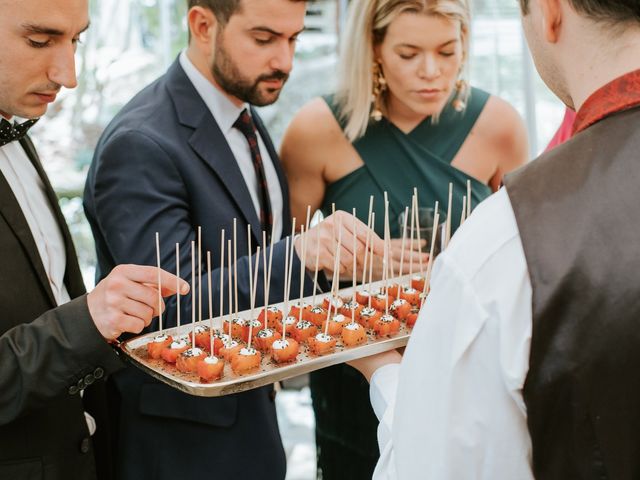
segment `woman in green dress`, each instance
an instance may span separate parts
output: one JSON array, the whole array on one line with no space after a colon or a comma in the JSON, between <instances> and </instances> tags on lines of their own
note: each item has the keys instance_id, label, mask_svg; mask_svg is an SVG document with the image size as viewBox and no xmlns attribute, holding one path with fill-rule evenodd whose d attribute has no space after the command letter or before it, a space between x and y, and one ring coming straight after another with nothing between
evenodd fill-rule
<instances>
[{"instance_id":1,"label":"woman in green dress","mask_svg":"<svg viewBox=\"0 0 640 480\"><path fill-rule=\"evenodd\" d=\"M369 196L375 195L375 212L383 212L383 191L389 194L391 219L395 219L410 204L413 187L417 188L421 207L432 206L437 199L446 212L449 183L454 185L452 217L454 231L462 210L462 198L471 182L473 207L500 187L502 175L527 161L527 140L523 122L512 107L500 99L466 84L465 73L469 35L469 7L466 0L353 0L343 42L336 94L310 101L296 116L286 132L281 151L290 186L293 215L303 219L307 206L327 212L333 202L337 209L349 211L355 207L359 218L366 222ZM311 385L316 424L319 476L325 479L370 478L378 456L376 435L377 421L369 403L367 382L355 371L344 364L311 374ZM382 215L376 215L375 231L383 235ZM391 221L392 235L398 236L398 221Z\"/></svg>"}]
</instances>

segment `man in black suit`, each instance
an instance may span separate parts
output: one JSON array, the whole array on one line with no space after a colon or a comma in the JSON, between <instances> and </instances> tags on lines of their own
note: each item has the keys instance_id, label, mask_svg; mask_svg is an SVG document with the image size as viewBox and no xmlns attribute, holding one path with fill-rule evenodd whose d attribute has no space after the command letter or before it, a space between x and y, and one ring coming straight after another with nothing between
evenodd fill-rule
<instances>
[{"instance_id":1,"label":"man in black suit","mask_svg":"<svg viewBox=\"0 0 640 480\"><path fill-rule=\"evenodd\" d=\"M230 237L234 217L240 221L237 238L240 309L248 308L248 242L246 224L251 225L252 246L262 243L262 230L274 234L271 302L283 300L285 240L291 229L287 186L275 149L253 105L266 105L276 101L292 67L295 40L304 27L305 2L293 0L191 0L188 16L190 45L164 75L132 99L106 129L96 149L85 192L85 209L96 238L101 277L116 264L125 261L147 262L154 258L153 232L161 232L163 265L175 269L175 242L182 247L181 270L190 279L190 242L196 239L197 226L203 226L203 251L214 251L214 268L219 267L219 236L222 228ZM285 458L276 422L273 386L215 399L192 397L166 386L132 368L113 377L113 385L120 399L117 471L122 479L159 479L188 478L213 472L221 477L232 476L281 479L285 476ZM333 227L341 225L344 238L352 238L353 217L340 212L319 224L320 243L314 230L309 230L306 267L313 270L316 250L320 252L320 269L332 270L334 256ZM340 257L345 267L351 264L351 242L347 242ZM184 299L182 317L190 319L191 300ZM175 307L169 302L167 321L175 325ZM212 284L216 297L219 291L219 273L215 271ZM293 276L292 292L299 292L299 274ZM375 236L375 249L381 255L384 243ZM295 254L293 272L300 272L301 260ZM359 238L365 239L366 226L358 222ZM362 260L364 247L361 242L355 254ZM300 237L296 237L296 254L300 253ZM262 291L258 289L258 304L262 304ZM207 283L204 274L202 286L206 293Z\"/></svg>"},{"instance_id":2,"label":"man in black suit","mask_svg":"<svg viewBox=\"0 0 640 480\"><path fill-rule=\"evenodd\" d=\"M0 0L0 160L0 305L3 311L0 321L0 478L9 480L34 479L78 479L109 478L110 465L104 420L104 377L123 366L109 343L123 332L140 332L158 312L157 269L152 267L120 266L86 296L72 240L53 191L26 131L47 109L62 87L76 87L74 53L79 36L89 26L87 0ZM175 277L163 271L165 285L175 285Z\"/></svg>"}]
</instances>

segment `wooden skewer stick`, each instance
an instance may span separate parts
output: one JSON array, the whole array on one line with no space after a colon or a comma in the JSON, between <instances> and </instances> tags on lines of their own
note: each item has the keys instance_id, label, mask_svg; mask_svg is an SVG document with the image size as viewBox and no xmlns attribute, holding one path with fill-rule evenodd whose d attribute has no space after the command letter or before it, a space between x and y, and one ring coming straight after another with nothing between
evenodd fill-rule
<instances>
[{"instance_id":1,"label":"wooden skewer stick","mask_svg":"<svg viewBox=\"0 0 640 480\"><path fill-rule=\"evenodd\" d=\"M287 285L288 281L289 259L289 250L290 240L292 237L287 236L285 242L285 259L284 278L285 276L284 285L284 307L282 323L282 330L283 328L282 337L282 341L286 340L286 322L288 314L288 308Z\"/></svg>"},{"instance_id":2,"label":"wooden skewer stick","mask_svg":"<svg viewBox=\"0 0 640 480\"><path fill-rule=\"evenodd\" d=\"M198 322L202 322L202 273L201 269L202 265L201 250L201 228L199 225L198 230L198 256L197 260L198 270Z\"/></svg>"},{"instance_id":3,"label":"wooden skewer stick","mask_svg":"<svg viewBox=\"0 0 640 480\"><path fill-rule=\"evenodd\" d=\"M196 284L195 252L195 241L191 241L192 273L192 309L192 348L195 348L195 331L196 309L196 294L195 296L197 282Z\"/></svg>"},{"instance_id":4,"label":"wooden skewer stick","mask_svg":"<svg viewBox=\"0 0 640 480\"><path fill-rule=\"evenodd\" d=\"M293 265L293 255L295 248L295 244L294 239L295 237L296 219L294 216L292 223L292 227L291 238L289 245L290 248L287 248L285 253L286 253L288 260L288 268L286 272L285 279L285 310L282 314L286 324L286 319L289 315L289 308L290 292L292 275Z\"/></svg>"},{"instance_id":5,"label":"wooden skewer stick","mask_svg":"<svg viewBox=\"0 0 640 480\"><path fill-rule=\"evenodd\" d=\"M368 247L370 239L370 234L374 227L371 221L372 217L373 210L374 196L370 195L368 212L367 219L367 233L365 237L365 249L362 281L362 285L365 286L367 279L367 271L368 261L367 263L368 255Z\"/></svg>"},{"instance_id":6,"label":"wooden skewer stick","mask_svg":"<svg viewBox=\"0 0 640 480\"><path fill-rule=\"evenodd\" d=\"M254 317L255 301L257 286L257 277L259 268L260 252L261 248L262 247L258 246L256 252L255 264L255 268L253 272L251 270L251 263L252 265L251 257L249 257L250 283L250 312L249 329L248 342L247 349L250 350L251 348L253 332L253 325Z\"/></svg>"},{"instance_id":7,"label":"wooden skewer stick","mask_svg":"<svg viewBox=\"0 0 640 480\"><path fill-rule=\"evenodd\" d=\"M437 236L437 232L439 227L439 217L438 202L436 202L435 211L434 223L431 242L429 260L428 259L427 271L425 277L425 281L423 289L422 304L430 287L430 280L434 258L434 249Z\"/></svg>"},{"instance_id":8,"label":"wooden skewer stick","mask_svg":"<svg viewBox=\"0 0 640 480\"><path fill-rule=\"evenodd\" d=\"M385 190L384 195L384 208L385 206L384 215L384 244L385 246L383 260L383 277L384 281L385 303L385 315L389 315L389 303L388 284L389 252L389 203L387 193Z\"/></svg>"},{"instance_id":9,"label":"wooden skewer stick","mask_svg":"<svg viewBox=\"0 0 640 480\"><path fill-rule=\"evenodd\" d=\"M306 230L304 224L301 229L302 255L300 273L300 285L298 311L299 309L298 320L300 323L302 320L303 307L304 287L305 270L306 254L306 245L305 234Z\"/></svg>"},{"instance_id":10,"label":"wooden skewer stick","mask_svg":"<svg viewBox=\"0 0 640 480\"><path fill-rule=\"evenodd\" d=\"M239 305L238 292L237 259L237 220L238 219L234 218L233 225L233 253L234 275L234 300L235 304L234 315L234 319L238 319Z\"/></svg>"},{"instance_id":11,"label":"wooden skewer stick","mask_svg":"<svg viewBox=\"0 0 640 480\"><path fill-rule=\"evenodd\" d=\"M461 225L465 222L466 218L466 207L467 203L466 201L467 197L465 196L463 196L462 203L462 211L461 215L460 224Z\"/></svg>"},{"instance_id":12,"label":"wooden skewer stick","mask_svg":"<svg viewBox=\"0 0 640 480\"><path fill-rule=\"evenodd\" d=\"M357 237L356 208L353 208L352 212L353 220L353 260L352 283L352 296L351 305L352 319L352 323L355 323L355 308L356 302L357 266L357 259L356 255L357 245Z\"/></svg>"},{"instance_id":13,"label":"wooden skewer stick","mask_svg":"<svg viewBox=\"0 0 640 480\"><path fill-rule=\"evenodd\" d=\"M232 339L232 332L233 310L232 280L232 251L231 240L227 240L227 249L228 271L228 301L229 305L228 322L228 341L230 342Z\"/></svg>"},{"instance_id":14,"label":"wooden skewer stick","mask_svg":"<svg viewBox=\"0 0 640 480\"><path fill-rule=\"evenodd\" d=\"M268 328L268 321L267 317L268 311L267 312L268 304L268 272L267 257L266 253L268 248L264 248L262 252L263 256L263 294L264 304L263 308L264 312L264 329ZM262 245L266 246L267 243L266 238L266 231L263 230L262 235Z\"/></svg>"},{"instance_id":15,"label":"wooden skewer stick","mask_svg":"<svg viewBox=\"0 0 640 480\"><path fill-rule=\"evenodd\" d=\"M299 322L302 321L302 311L304 292L304 285L306 266L306 261L307 239L304 234L309 231L309 227L311 218L311 208L309 205L307 208L306 220L305 224L301 228L301 243L302 253L300 273L300 284L299 307Z\"/></svg>"},{"instance_id":16,"label":"wooden skewer stick","mask_svg":"<svg viewBox=\"0 0 640 480\"><path fill-rule=\"evenodd\" d=\"M162 299L161 266L160 253L159 238L159 234L157 231L155 235L156 245L157 267L158 298L158 307L159 329L159 335L163 335L162 309ZM179 297L179 279L178 282L178 287L177 291Z\"/></svg>"},{"instance_id":17,"label":"wooden skewer stick","mask_svg":"<svg viewBox=\"0 0 640 480\"><path fill-rule=\"evenodd\" d=\"M331 318L331 312L334 306L335 301L335 297L337 294L339 278L340 261L340 257L342 241L342 226L340 221L338 228L339 231L338 236L338 240L336 254L334 260L334 272L331 290L330 295L330 300L328 308L327 317L327 321L325 327L324 335L328 335L329 322ZM336 310L337 312L337 305Z\"/></svg>"},{"instance_id":18,"label":"wooden skewer stick","mask_svg":"<svg viewBox=\"0 0 640 480\"><path fill-rule=\"evenodd\" d=\"M212 290L211 279L211 252L207 250L207 269L208 291L208 301L209 313L210 343L210 349L211 355L213 355L214 349L213 330L213 320L214 316L213 309Z\"/></svg>"},{"instance_id":19,"label":"wooden skewer stick","mask_svg":"<svg viewBox=\"0 0 640 480\"><path fill-rule=\"evenodd\" d=\"M263 250L264 264L264 271L263 275L265 279L265 303L264 307L265 313L265 329L268 328L268 311L267 311L269 303L270 291L270 287L272 268L274 238L273 231L270 240L270 248L268 266L266 260L266 250L267 249ZM266 244L266 234L267 233L263 232L263 245Z\"/></svg>"},{"instance_id":20,"label":"wooden skewer stick","mask_svg":"<svg viewBox=\"0 0 640 480\"><path fill-rule=\"evenodd\" d=\"M416 206L415 210L416 220L416 231L419 251L422 253L422 242L420 230L419 205L417 188L414 187L414 197ZM419 261L420 275L422 275L424 271L422 257L422 255L419 256Z\"/></svg>"},{"instance_id":21,"label":"wooden skewer stick","mask_svg":"<svg viewBox=\"0 0 640 480\"><path fill-rule=\"evenodd\" d=\"M451 237L451 217L452 203L453 187L453 183L449 183L448 205L447 210L446 228L445 239L445 249L448 245Z\"/></svg>"},{"instance_id":22,"label":"wooden skewer stick","mask_svg":"<svg viewBox=\"0 0 640 480\"><path fill-rule=\"evenodd\" d=\"M225 231L226 230L222 229L221 234L221 245L220 268L220 319L222 320L224 313L224 290L223 286L224 282L224 275L225 253Z\"/></svg>"},{"instance_id":23,"label":"wooden skewer stick","mask_svg":"<svg viewBox=\"0 0 640 480\"><path fill-rule=\"evenodd\" d=\"M320 235L320 230L319 226L316 226L316 248L315 267L314 274L313 293L312 306L315 306L317 290L317 285L319 265Z\"/></svg>"},{"instance_id":24,"label":"wooden skewer stick","mask_svg":"<svg viewBox=\"0 0 640 480\"><path fill-rule=\"evenodd\" d=\"M472 200L471 191L472 193L471 181L467 179L467 199L466 218L468 218L471 214L472 204Z\"/></svg>"},{"instance_id":25,"label":"wooden skewer stick","mask_svg":"<svg viewBox=\"0 0 640 480\"><path fill-rule=\"evenodd\" d=\"M401 246L401 253L400 264L399 277L402 277L404 270L403 271L404 263L405 246L406 240L407 220L409 213L409 208L405 207L403 219L403 226Z\"/></svg>"},{"instance_id":26,"label":"wooden skewer stick","mask_svg":"<svg viewBox=\"0 0 640 480\"><path fill-rule=\"evenodd\" d=\"M369 262L369 284L367 289L369 293L368 302L368 308L371 308L372 302L372 290L373 268L373 259L374 255L373 238L372 238L369 247L370 247ZM375 225L375 212L372 212L371 218L372 226ZM371 237L372 237L374 233L371 233Z\"/></svg>"},{"instance_id":27,"label":"wooden skewer stick","mask_svg":"<svg viewBox=\"0 0 640 480\"><path fill-rule=\"evenodd\" d=\"M415 235L416 227L416 217L415 204L416 206L415 197L411 194L411 228L409 240L409 251L411 254L409 257L409 282L413 277L413 236Z\"/></svg>"},{"instance_id":28,"label":"wooden skewer stick","mask_svg":"<svg viewBox=\"0 0 640 480\"><path fill-rule=\"evenodd\" d=\"M177 296L176 300L177 306L177 331L179 336L179 328L181 324L181 313L180 302L181 298L180 289L180 262L179 247L179 243L175 243L176 251L176 278L177 278L176 282Z\"/></svg>"},{"instance_id":29,"label":"wooden skewer stick","mask_svg":"<svg viewBox=\"0 0 640 480\"><path fill-rule=\"evenodd\" d=\"M369 260L369 246L371 238L371 233L373 228L372 223L372 217L373 213L370 209L368 216L367 223L367 232L365 238L365 250L364 254L363 265L362 286L366 288L367 280L367 271Z\"/></svg>"},{"instance_id":30,"label":"wooden skewer stick","mask_svg":"<svg viewBox=\"0 0 640 480\"><path fill-rule=\"evenodd\" d=\"M224 275L225 253L225 231L226 230L222 229L221 234L221 241L220 272L220 321L222 322L223 317L224 313ZM212 354L213 356L213 349Z\"/></svg>"}]
</instances>

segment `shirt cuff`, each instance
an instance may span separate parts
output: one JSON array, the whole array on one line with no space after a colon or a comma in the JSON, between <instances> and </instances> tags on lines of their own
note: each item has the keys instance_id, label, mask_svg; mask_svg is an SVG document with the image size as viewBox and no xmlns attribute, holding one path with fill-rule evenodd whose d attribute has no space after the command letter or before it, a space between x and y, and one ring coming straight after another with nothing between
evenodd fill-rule
<instances>
[{"instance_id":1,"label":"shirt cuff","mask_svg":"<svg viewBox=\"0 0 640 480\"><path fill-rule=\"evenodd\" d=\"M398 362L381 367L375 371L371 378L370 387L370 400L374 411L379 421L382 421L386 412L394 407L397 388L400 365Z\"/></svg>"}]
</instances>

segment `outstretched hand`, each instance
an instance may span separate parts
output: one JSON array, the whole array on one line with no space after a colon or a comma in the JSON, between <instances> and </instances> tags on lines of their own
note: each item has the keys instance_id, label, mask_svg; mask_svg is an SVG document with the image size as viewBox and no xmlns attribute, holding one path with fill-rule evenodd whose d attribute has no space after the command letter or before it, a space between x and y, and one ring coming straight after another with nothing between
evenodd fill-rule
<instances>
[{"instance_id":1,"label":"outstretched hand","mask_svg":"<svg viewBox=\"0 0 640 480\"><path fill-rule=\"evenodd\" d=\"M88 294L87 301L90 314L98 330L104 338L110 341L116 339L124 332L139 333L149 324L153 318L161 314L164 309L164 301L159 308L158 301L158 268L149 266L127 265L121 265L114 268L109 275L100 282L93 291ZM169 296L176 293L176 287L177 277L161 269L160 276L162 287L162 296ZM184 280L180 280L180 294L185 295L189 290L189 285Z\"/></svg>"}]
</instances>

